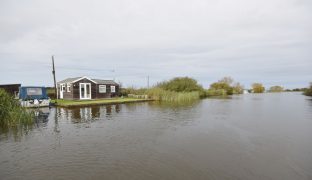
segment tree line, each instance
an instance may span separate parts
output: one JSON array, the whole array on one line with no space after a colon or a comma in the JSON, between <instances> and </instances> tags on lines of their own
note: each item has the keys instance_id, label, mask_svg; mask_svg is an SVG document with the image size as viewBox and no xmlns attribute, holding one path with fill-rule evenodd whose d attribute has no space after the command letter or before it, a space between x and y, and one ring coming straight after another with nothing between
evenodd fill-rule
<instances>
[{"instance_id":1,"label":"tree line","mask_svg":"<svg viewBox=\"0 0 312 180\"><path fill-rule=\"evenodd\" d=\"M165 81L160 82L148 89L146 88L142 88L138 89L134 88L121 88L121 96L126 96L129 94L143 95L148 95L148 97L156 100L165 101L191 101L197 99L208 97L221 96L226 96L235 94L252 93L261 93L268 92L272 93L287 92L303 92L303 94L308 96L312 96L312 84L311 82L310 87L306 88L284 89L284 87L277 85L269 87L271 88L266 89L263 84L258 82L251 84L251 88L247 89L240 83L235 81L230 77L224 77L217 81L210 84L210 85L206 90L202 85L198 83L196 79L189 77L178 77Z\"/></svg>"},{"instance_id":2,"label":"tree line","mask_svg":"<svg viewBox=\"0 0 312 180\"><path fill-rule=\"evenodd\" d=\"M177 77L167 81L163 81L158 83L149 89L145 88L136 89L134 88L122 88L121 95L134 94L146 94L150 97L158 100L179 101L179 99L187 100L192 99L197 99L206 97L217 96L226 96L236 94L242 94L247 91L250 93L264 93L266 90L262 83L254 83L251 85L251 89L245 89L241 83L234 81L234 79L230 77L224 77L217 81L212 83L206 90L203 86L198 83L196 79L188 77ZM281 86L272 86L266 91L271 92L282 92L286 90Z\"/></svg>"}]
</instances>

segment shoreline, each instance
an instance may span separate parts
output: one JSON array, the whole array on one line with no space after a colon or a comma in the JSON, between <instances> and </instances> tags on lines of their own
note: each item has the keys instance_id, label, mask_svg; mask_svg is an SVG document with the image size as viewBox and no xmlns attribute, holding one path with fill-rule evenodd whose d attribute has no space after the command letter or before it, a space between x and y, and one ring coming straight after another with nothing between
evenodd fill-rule
<instances>
[{"instance_id":1,"label":"shoreline","mask_svg":"<svg viewBox=\"0 0 312 180\"><path fill-rule=\"evenodd\" d=\"M154 101L153 99L146 99L128 98L115 98L111 99L107 99L91 100L57 100L57 103L55 103L55 100L50 101L54 104L51 106L60 107L67 107L65 108L71 107L75 107L92 106L103 105L122 104L139 102L143 102Z\"/></svg>"}]
</instances>

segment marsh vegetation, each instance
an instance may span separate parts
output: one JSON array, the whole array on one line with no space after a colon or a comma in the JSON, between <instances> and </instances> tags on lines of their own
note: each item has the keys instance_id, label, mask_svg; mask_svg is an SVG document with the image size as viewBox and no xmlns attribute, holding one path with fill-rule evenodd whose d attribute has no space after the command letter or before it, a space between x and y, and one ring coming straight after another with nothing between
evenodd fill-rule
<instances>
[{"instance_id":1,"label":"marsh vegetation","mask_svg":"<svg viewBox=\"0 0 312 180\"><path fill-rule=\"evenodd\" d=\"M310 83L310 87L304 90L304 95L308 96L312 96L312 83Z\"/></svg>"},{"instance_id":2,"label":"marsh vegetation","mask_svg":"<svg viewBox=\"0 0 312 180\"><path fill-rule=\"evenodd\" d=\"M14 97L10 95L5 91L2 89L0 89L0 128L2 129L6 129L23 127L27 128L29 126L33 124L33 113L20 106L20 105L17 99L14 99Z\"/></svg>"},{"instance_id":3,"label":"marsh vegetation","mask_svg":"<svg viewBox=\"0 0 312 180\"><path fill-rule=\"evenodd\" d=\"M244 88L239 82L235 82L231 77L225 77L216 82L211 84L209 89L207 90L206 91L206 95L207 97L212 96L224 96L236 94L242 94L244 89Z\"/></svg>"},{"instance_id":4,"label":"marsh vegetation","mask_svg":"<svg viewBox=\"0 0 312 180\"><path fill-rule=\"evenodd\" d=\"M134 88L123 88L121 92L121 96L126 96L129 94L142 94L140 95L146 94L150 98L158 101L173 102L189 102L198 100L204 98L214 96L222 96L222 97L235 94L243 94L244 87L240 83L236 82L230 77L225 77L214 83L210 85L209 89L204 89L203 86L198 83L194 78L186 77L177 77L168 81L164 81L156 84L156 85L149 89L145 88L136 89Z\"/></svg>"},{"instance_id":5,"label":"marsh vegetation","mask_svg":"<svg viewBox=\"0 0 312 180\"><path fill-rule=\"evenodd\" d=\"M259 83L253 83L252 86L252 92L255 93L263 93L265 90L265 86L264 88L263 84Z\"/></svg>"},{"instance_id":6,"label":"marsh vegetation","mask_svg":"<svg viewBox=\"0 0 312 180\"><path fill-rule=\"evenodd\" d=\"M272 86L271 88L270 86L269 92L283 92L284 90L284 88L280 86Z\"/></svg>"}]
</instances>

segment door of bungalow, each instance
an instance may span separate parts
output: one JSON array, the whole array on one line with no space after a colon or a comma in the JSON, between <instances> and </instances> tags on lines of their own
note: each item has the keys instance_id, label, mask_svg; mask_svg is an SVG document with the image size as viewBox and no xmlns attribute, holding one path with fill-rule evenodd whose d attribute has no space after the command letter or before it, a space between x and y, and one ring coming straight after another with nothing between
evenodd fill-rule
<instances>
[{"instance_id":1,"label":"door of bungalow","mask_svg":"<svg viewBox=\"0 0 312 180\"><path fill-rule=\"evenodd\" d=\"M65 90L65 86L66 85L62 84L60 86L60 99L63 99L63 94Z\"/></svg>"},{"instance_id":2,"label":"door of bungalow","mask_svg":"<svg viewBox=\"0 0 312 180\"><path fill-rule=\"evenodd\" d=\"M91 83L79 83L80 97L80 99L91 99Z\"/></svg>"}]
</instances>

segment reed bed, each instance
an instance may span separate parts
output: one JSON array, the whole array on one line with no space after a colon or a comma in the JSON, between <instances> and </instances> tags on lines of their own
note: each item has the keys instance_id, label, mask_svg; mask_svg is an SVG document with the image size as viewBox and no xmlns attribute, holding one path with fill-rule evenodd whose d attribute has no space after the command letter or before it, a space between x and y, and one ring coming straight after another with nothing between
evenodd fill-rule
<instances>
[{"instance_id":1,"label":"reed bed","mask_svg":"<svg viewBox=\"0 0 312 180\"><path fill-rule=\"evenodd\" d=\"M149 98L160 101L175 102L189 102L193 101L201 99L200 98L200 93L196 91L190 92L177 92L165 90L161 88L151 88L153 89L148 89L146 92Z\"/></svg>"},{"instance_id":2,"label":"reed bed","mask_svg":"<svg viewBox=\"0 0 312 180\"><path fill-rule=\"evenodd\" d=\"M19 102L12 96L7 93L2 89L0 89L0 127L3 129L13 128L19 126L25 126L32 125L33 123L33 113L26 111L26 109L20 106Z\"/></svg>"},{"instance_id":3,"label":"reed bed","mask_svg":"<svg viewBox=\"0 0 312 180\"><path fill-rule=\"evenodd\" d=\"M222 89L209 89L205 91L205 97L218 96L226 96L228 95L226 90Z\"/></svg>"}]
</instances>

